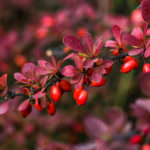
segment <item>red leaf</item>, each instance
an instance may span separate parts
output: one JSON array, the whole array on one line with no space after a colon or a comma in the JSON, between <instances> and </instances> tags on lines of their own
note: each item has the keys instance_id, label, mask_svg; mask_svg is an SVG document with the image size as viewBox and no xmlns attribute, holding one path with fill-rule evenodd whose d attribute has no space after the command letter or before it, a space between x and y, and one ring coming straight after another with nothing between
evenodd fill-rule
<instances>
[{"instance_id":1,"label":"red leaf","mask_svg":"<svg viewBox=\"0 0 150 150\"><path fill-rule=\"evenodd\" d=\"M104 68L108 68L112 66L113 65L113 61L111 60L104 60L102 64L102 65Z\"/></svg>"},{"instance_id":2,"label":"red leaf","mask_svg":"<svg viewBox=\"0 0 150 150\"><path fill-rule=\"evenodd\" d=\"M118 42L120 42L121 32L120 27L118 25L114 25L112 31L115 38Z\"/></svg>"},{"instance_id":3,"label":"red leaf","mask_svg":"<svg viewBox=\"0 0 150 150\"><path fill-rule=\"evenodd\" d=\"M146 51L145 51L144 55L146 58L150 56L150 47L146 48Z\"/></svg>"},{"instance_id":4,"label":"red leaf","mask_svg":"<svg viewBox=\"0 0 150 150\"><path fill-rule=\"evenodd\" d=\"M15 79L20 82L24 83L28 83L26 78L20 73L15 73L14 76Z\"/></svg>"},{"instance_id":5,"label":"red leaf","mask_svg":"<svg viewBox=\"0 0 150 150\"><path fill-rule=\"evenodd\" d=\"M70 81L71 84L75 84L81 80L82 75L81 74L77 74L79 75L74 76Z\"/></svg>"},{"instance_id":6,"label":"red leaf","mask_svg":"<svg viewBox=\"0 0 150 150\"><path fill-rule=\"evenodd\" d=\"M101 71L100 68L95 68L92 74L92 80L94 80L96 82L100 82L102 79Z\"/></svg>"},{"instance_id":7,"label":"red leaf","mask_svg":"<svg viewBox=\"0 0 150 150\"><path fill-rule=\"evenodd\" d=\"M19 111L23 111L24 110L30 105L29 100L30 99L28 99L24 101L19 105L18 110Z\"/></svg>"},{"instance_id":8,"label":"red leaf","mask_svg":"<svg viewBox=\"0 0 150 150\"><path fill-rule=\"evenodd\" d=\"M85 117L84 123L86 130L90 136L90 137L98 139L102 138L105 134L108 134L109 129L107 125L104 123L106 122L104 122L98 118L90 116L86 118Z\"/></svg>"},{"instance_id":9,"label":"red leaf","mask_svg":"<svg viewBox=\"0 0 150 150\"><path fill-rule=\"evenodd\" d=\"M134 49L129 51L128 54L130 56L132 56L140 54L144 49L143 48L141 49Z\"/></svg>"},{"instance_id":10,"label":"red leaf","mask_svg":"<svg viewBox=\"0 0 150 150\"><path fill-rule=\"evenodd\" d=\"M138 41L135 37L128 33L124 33L123 36L123 38L129 45L134 46L140 46L140 44L139 39Z\"/></svg>"},{"instance_id":11,"label":"red leaf","mask_svg":"<svg viewBox=\"0 0 150 150\"><path fill-rule=\"evenodd\" d=\"M44 60L38 60L38 62L39 66L44 67L46 66L44 65L48 62Z\"/></svg>"},{"instance_id":12,"label":"red leaf","mask_svg":"<svg viewBox=\"0 0 150 150\"><path fill-rule=\"evenodd\" d=\"M82 85L83 83L83 76L82 74L81 78L78 83L75 84L75 89L79 89Z\"/></svg>"},{"instance_id":13,"label":"red leaf","mask_svg":"<svg viewBox=\"0 0 150 150\"><path fill-rule=\"evenodd\" d=\"M141 4L141 8L143 19L148 22L150 22L150 0L143 0Z\"/></svg>"},{"instance_id":14,"label":"red leaf","mask_svg":"<svg viewBox=\"0 0 150 150\"><path fill-rule=\"evenodd\" d=\"M68 36L70 35L66 36L63 38L63 43L68 47L77 52L83 52L84 53L85 52L84 48L81 43L79 39L74 36Z\"/></svg>"},{"instance_id":15,"label":"red leaf","mask_svg":"<svg viewBox=\"0 0 150 150\"><path fill-rule=\"evenodd\" d=\"M71 77L75 76L77 72L75 67L71 65L69 65L65 66L62 70L62 74L67 77Z\"/></svg>"},{"instance_id":16,"label":"red leaf","mask_svg":"<svg viewBox=\"0 0 150 150\"><path fill-rule=\"evenodd\" d=\"M83 37L83 43L87 49L88 50L92 51L93 47L93 41L92 37L90 33L86 32Z\"/></svg>"},{"instance_id":17,"label":"red leaf","mask_svg":"<svg viewBox=\"0 0 150 150\"><path fill-rule=\"evenodd\" d=\"M45 87L48 77L47 75L43 77L41 81L42 85L42 87Z\"/></svg>"},{"instance_id":18,"label":"red leaf","mask_svg":"<svg viewBox=\"0 0 150 150\"><path fill-rule=\"evenodd\" d=\"M84 66L83 67L87 69L88 68L89 68L93 67L94 63L94 61L92 60L87 60L84 62Z\"/></svg>"},{"instance_id":19,"label":"red leaf","mask_svg":"<svg viewBox=\"0 0 150 150\"><path fill-rule=\"evenodd\" d=\"M56 61L54 56L51 56L51 63L55 68L56 66Z\"/></svg>"},{"instance_id":20,"label":"red leaf","mask_svg":"<svg viewBox=\"0 0 150 150\"><path fill-rule=\"evenodd\" d=\"M6 113L9 109L10 102L8 101L3 103L0 105L0 115L2 115Z\"/></svg>"},{"instance_id":21,"label":"red leaf","mask_svg":"<svg viewBox=\"0 0 150 150\"><path fill-rule=\"evenodd\" d=\"M35 99L38 98L38 99L45 96L47 94L45 93L44 93L40 91L40 92L37 93L33 95L34 100Z\"/></svg>"},{"instance_id":22,"label":"red leaf","mask_svg":"<svg viewBox=\"0 0 150 150\"><path fill-rule=\"evenodd\" d=\"M83 63L81 58L77 55L75 58L75 63L77 67L77 68L81 70L83 67Z\"/></svg>"},{"instance_id":23,"label":"red leaf","mask_svg":"<svg viewBox=\"0 0 150 150\"><path fill-rule=\"evenodd\" d=\"M96 57L100 52L103 45L103 40L102 42L101 37L99 37L94 44L93 48L93 52Z\"/></svg>"},{"instance_id":24,"label":"red leaf","mask_svg":"<svg viewBox=\"0 0 150 150\"><path fill-rule=\"evenodd\" d=\"M33 63L25 63L27 64L23 64L25 65L23 66L21 71L24 76L32 80L34 80L35 70L36 67L35 66Z\"/></svg>"},{"instance_id":25,"label":"red leaf","mask_svg":"<svg viewBox=\"0 0 150 150\"><path fill-rule=\"evenodd\" d=\"M38 66L36 68L36 72L40 75L45 75L51 73L49 71L42 67Z\"/></svg>"}]
</instances>

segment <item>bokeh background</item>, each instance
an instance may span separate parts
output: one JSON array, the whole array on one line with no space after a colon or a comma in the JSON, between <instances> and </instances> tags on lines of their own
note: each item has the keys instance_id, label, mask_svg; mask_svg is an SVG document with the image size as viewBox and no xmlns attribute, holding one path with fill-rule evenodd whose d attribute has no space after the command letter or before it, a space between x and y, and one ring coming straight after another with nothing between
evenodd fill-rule
<instances>
[{"instance_id":1,"label":"bokeh background","mask_svg":"<svg viewBox=\"0 0 150 150\"><path fill-rule=\"evenodd\" d=\"M139 10L136 9L141 1L135 0L0 0L0 74L8 73L8 84L9 86L17 89L13 76L14 72L19 72L25 62L37 62L38 59L44 59L49 60L50 56L55 55L58 61L70 52L63 44L62 41L63 36L68 34L77 35L80 39L87 30L95 37L98 35L103 35L103 40L113 39L112 31L112 26L115 24L119 25L123 31L131 31L133 26L142 26L143 22ZM131 121L135 121L130 115L130 105L138 97L143 96L139 88L138 78L143 64L141 62L139 69L136 70L124 75L120 73L120 68L121 64L116 61L112 71L107 77L108 80L105 86L98 88L88 88L89 96L87 104L85 106L81 107L76 106L74 99L72 97L72 93L65 93L60 102L56 104L57 112L55 116L49 116L46 112L46 110L41 113L34 109L31 114L27 118L23 118L16 110L15 105L23 98L17 97L12 102L12 108L8 113L3 116L0 116L0 149L3 150L58 150L67 149L68 145L73 145L79 143L83 143L90 140L85 130L83 123L83 119L88 115L92 115L103 118L106 110L113 106L120 107L126 114ZM103 47L102 53L102 57L107 58L112 56L108 49Z\"/></svg>"}]
</instances>

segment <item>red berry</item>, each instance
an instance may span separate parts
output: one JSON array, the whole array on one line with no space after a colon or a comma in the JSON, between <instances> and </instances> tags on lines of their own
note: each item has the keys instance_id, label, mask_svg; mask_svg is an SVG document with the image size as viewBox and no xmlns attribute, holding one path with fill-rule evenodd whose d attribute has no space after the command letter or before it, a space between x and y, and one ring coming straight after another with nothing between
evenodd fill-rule
<instances>
[{"instance_id":1,"label":"red berry","mask_svg":"<svg viewBox=\"0 0 150 150\"><path fill-rule=\"evenodd\" d=\"M108 68L106 68L106 73L104 74L109 74L111 72L112 68L112 66Z\"/></svg>"},{"instance_id":2,"label":"red berry","mask_svg":"<svg viewBox=\"0 0 150 150\"><path fill-rule=\"evenodd\" d=\"M138 63L136 59L132 59L128 61L123 64L121 68L121 72L123 73L127 73L131 71L132 69L136 69L138 67Z\"/></svg>"},{"instance_id":3,"label":"red berry","mask_svg":"<svg viewBox=\"0 0 150 150\"><path fill-rule=\"evenodd\" d=\"M150 64L144 64L143 68L143 72L146 73L146 72L150 72Z\"/></svg>"},{"instance_id":4,"label":"red berry","mask_svg":"<svg viewBox=\"0 0 150 150\"><path fill-rule=\"evenodd\" d=\"M130 143L133 144L140 144L142 140L142 136L138 134L134 135L132 138L131 136Z\"/></svg>"},{"instance_id":5,"label":"red berry","mask_svg":"<svg viewBox=\"0 0 150 150\"><path fill-rule=\"evenodd\" d=\"M47 110L50 115L54 115L56 112L56 108L54 103L52 102L50 103L48 103L47 108Z\"/></svg>"},{"instance_id":6,"label":"red berry","mask_svg":"<svg viewBox=\"0 0 150 150\"><path fill-rule=\"evenodd\" d=\"M62 91L69 92L72 90L71 84L66 80L64 80L64 79L60 81L59 85Z\"/></svg>"},{"instance_id":7,"label":"red berry","mask_svg":"<svg viewBox=\"0 0 150 150\"><path fill-rule=\"evenodd\" d=\"M123 60L125 62L129 61L130 60L134 60L135 58L130 56L126 56Z\"/></svg>"},{"instance_id":8,"label":"red berry","mask_svg":"<svg viewBox=\"0 0 150 150\"><path fill-rule=\"evenodd\" d=\"M61 91L58 85L54 85L51 87L50 94L53 101L58 102L60 99L62 95Z\"/></svg>"},{"instance_id":9,"label":"red berry","mask_svg":"<svg viewBox=\"0 0 150 150\"><path fill-rule=\"evenodd\" d=\"M150 150L150 144L145 144L142 148L142 150Z\"/></svg>"},{"instance_id":10,"label":"red berry","mask_svg":"<svg viewBox=\"0 0 150 150\"><path fill-rule=\"evenodd\" d=\"M85 104L87 100L88 96L88 94L86 90L81 90L78 94L76 99L77 105L81 106Z\"/></svg>"},{"instance_id":11,"label":"red berry","mask_svg":"<svg viewBox=\"0 0 150 150\"><path fill-rule=\"evenodd\" d=\"M117 56L119 54L119 50L114 50L113 53L114 56Z\"/></svg>"},{"instance_id":12,"label":"red berry","mask_svg":"<svg viewBox=\"0 0 150 150\"><path fill-rule=\"evenodd\" d=\"M94 80L90 81L92 82L91 85L91 86L96 87L98 87L104 85L106 83L106 79L105 78L101 78L103 79L99 82L95 82Z\"/></svg>"},{"instance_id":13,"label":"red berry","mask_svg":"<svg viewBox=\"0 0 150 150\"><path fill-rule=\"evenodd\" d=\"M89 77L90 76L91 76L93 72L94 69L92 68L90 68L87 73Z\"/></svg>"},{"instance_id":14,"label":"red berry","mask_svg":"<svg viewBox=\"0 0 150 150\"><path fill-rule=\"evenodd\" d=\"M85 83L89 82L89 79L86 75L83 79L83 83Z\"/></svg>"},{"instance_id":15,"label":"red berry","mask_svg":"<svg viewBox=\"0 0 150 150\"><path fill-rule=\"evenodd\" d=\"M43 108L41 104L39 98L38 100L36 97L34 106L37 110L42 111L43 109Z\"/></svg>"},{"instance_id":16,"label":"red berry","mask_svg":"<svg viewBox=\"0 0 150 150\"><path fill-rule=\"evenodd\" d=\"M23 117L27 117L31 112L32 110L32 106L29 102L28 104L24 110L20 111Z\"/></svg>"},{"instance_id":17,"label":"red berry","mask_svg":"<svg viewBox=\"0 0 150 150\"><path fill-rule=\"evenodd\" d=\"M78 95L80 92L80 91L84 90L83 89L82 85L80 88L74 90L73 96L75 100L77 99Z\"/></svg>"}]
</instances>

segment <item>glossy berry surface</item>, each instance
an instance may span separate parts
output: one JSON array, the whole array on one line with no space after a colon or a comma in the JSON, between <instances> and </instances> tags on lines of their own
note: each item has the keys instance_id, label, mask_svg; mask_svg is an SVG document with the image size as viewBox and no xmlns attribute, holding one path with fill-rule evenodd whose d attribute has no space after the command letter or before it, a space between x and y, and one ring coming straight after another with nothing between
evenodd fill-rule
<instances>
[{"instance_id":1,"label":"glossy berry surface","mask_svg":"<svg viewBox=\"0 0 150 150\"><path fill-rule=\"evenodd\" d=\"M113 53L114 57L115 56L119 55L119 50L114 50Z\"/></svg>"},{"instance_id":2,"label":"glossy berry surface","mask_svg":"<svg viewBox=\"0 0 150 150\"><path fill-rule=\"evenodd\" d=\"M75 100L77 99L78 95L83 89L82 85L80 88L74 90L73 96Z\"/></svg>"},{"instance_id":3,"label":"glossy berry surface","mask_svg":"<svg viewBox=\"0 0 150 150\"><path fill-rule=\"evenodd\" d=\"M86 90L81 90L78 94L76 98L76 101L77 105L81 106L85 104L87 100L88 96L88 94Z\"/></svg>"},{"instance_id":4,"label":"glossy berry surface","mask_svg":"<svg viewBox=\"0 0 150 150\"><path fill-rule=\"evenodd\" d=\"M54 85L51 87L50 94L53 101L58 102L60 99L62 95L61 91L58 85Z\"/></svg>"},{"instance_id":5,"label":"glossy berry surface","mask_svg":"<svg viewBox=\"0 0 150 150\"><path fill-rule=\"evenodd\" d=\"M146 72L150 72L150 64L144 64L143 68L143 72L146 73Z\"/></svg>"},{"instance_id":6,"label":"glossy berry surface","mask_svg":"<svg viewBox=\"0 0 150 150\"><path fill-rule=\"evenodd\" d=\"M37 110L42 111L43 109L43 108L39 99L38 100L36 97L34 106Z\"/></svg>"},{"instance_id":7,"label":"glossy berry surface","mask_svg":"<svg viewBox=\"0 0 150 150\"><path fill-rule=\"evenodd\" d=\"M134 69L136 69L138 67L138 63L136 59L132 59L128 61L123 64L121 68L121 72L123 73L127 73Z\"/></svg>"},{"instance_id":8,"label":"glossy berry surface","mask_svg":"<svg viewBox=\"0 0 150 150\"><path fill-rule=\"evenodd\" d=\"M138 134L134 135L132 138L131 136L130 143L133 144L140 144L142 141L142 136Z\"/></svg>"},{"instance_id":9,"label":"glossy berry surface","mask_svg":"<svg viewBox=\"0 0 150 150\"><path fill-rule=\"evenodd\" d=\"M47 111L50 115L54 115L56 112L56 108L54 103L52 102L50 103L48 103L47 107Z\"/></svg>"},{"instance_id":10,"label":"glossy berry surface","mask_svg":"<svg viewBox=\"0 0 150 150\"><path fill-rule=\"evenodd\" d=\"M106 83L106 79L105 78L101 78L103 79L99 82L96 82L92 80L91 82L91 86L96 87L98 87L104 85Z\"/></svg>"},{"instance_id":11,"label":"glossy berry surface","mask_svg":"<svg viewBox=\"0 0 150 150\"><path fill-rule=\"evenodd\" d=\"M62 91L68 92L72 91L72 89L71 85L69 81L63 79L63 80L60 81L59 85Z\"/></svg>"}]
</instances>

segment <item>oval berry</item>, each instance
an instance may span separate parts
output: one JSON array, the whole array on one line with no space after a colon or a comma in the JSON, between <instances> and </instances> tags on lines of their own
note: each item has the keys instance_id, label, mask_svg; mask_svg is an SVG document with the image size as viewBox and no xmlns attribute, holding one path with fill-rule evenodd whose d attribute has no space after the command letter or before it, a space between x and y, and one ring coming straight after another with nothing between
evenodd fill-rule
<instances>
[{"instance_id":1,"label":"oval berry","mask_svg":"<svg viewBox=\"0 0 150 150\"><path fill-rule=\"evenodd\" d=\"M150 144L144 144L142 148L142 150L150 150Z\"/></svg>"},{"instance_id":2,"label":"oval berry","mask_svg":"<svg viewBox=\"0 0 150 150\"><path fill-rule=\"evenodd\" d=\"M134 135L134 136L130 138L130 143L133 144L140 144L142 140L142 136L138 134Z\"/></svg>"},{"instance_id":3,"label":"oval berry","mask_svg":"<svg viewBox=\"0 0 150 150\"><path fill-rule=\"evenodd\" d=\"M91 86L96 87L98 87L104 85L106 83L106 79L105 78L101 78L103 79L99 82L95 82L93 79L91 82Z\"/></svg>"},{"instance_id":4,"label":"oval berry","mask_svg":"<svg viewBox=\"0 0 150 150\"><path fill-rule=\"evenodd\" d=\"M69 92L73 89L72 88L70 82L68 82L68 81L63 79L63 80L60 81L59 85L62 91Z\"/></svg>"},{"instance_id":5,"label":"oval berry","mask_svg":"<svg viewBox=\"0 0 150 150\"><path fill-rule=\"evenodd\" d=\"M61 91L58 85L54 85L51 87L50 94L53 101L58 102L60 99L62 95Z\"/></svg>"},{"instance_id":6,"label":"oval berry","mask_svg":"<svg viewBox=\"0 0 150 150\"><path fill-rule=\"evenodd\" d=\"M24 110L20 111L23 117L27 117L31 112L32 110L32 106L29 102L28 105Z\"/></svg>"},{"instance_id":7,"label":"oval berry","mask_svg":"<svg viewBox=\"0 0 150 150\"><path fill-rule=\"evenodd\" d=\"M146 72L150 72L150 64L144 64L143 68L143 72L146 73Z\"/></svg>"},{"instance_id":8,"label":"oval berry","mask_svg":"<svg viewBox=\"0 0 150 150\"><path fill-rule=\"evenodd\" d=\"M119 55L119 50L114 50L113 53L114 57L115 56Z\"/></svg>"},{"instance_id":9,"label":"oval berry","mask_svg":"<svg viewBox=\"0 0 150 150\"><path fill-rule=\"evenodd\" d=\"M134 60L135 58L130 56L126 56L123 60L125 62L129 61L130 60Z\"/></svg>"},{"instance_id":10,"label":"oval berry","mask_svg":"<svg viewBox=\"0 0 150 150\"><path fill-rule=\"evenodd\" d=\"M136 59L132 60L130 60L124 63L121 68L121 72L123 73L127 73L131 71L132 69L136 69L138 67L138 63Z\"/></svg>"},{"instance_id":11,"label":"oval berry","mask_svg":"<svg viewBox=\"0 0 150 150\"><path fill-rule=\"evenodd\" d=\"M38 100L36 97L34 106L37 110L42 111L43 109L43 108L39 99Z\"/></svg>"},{"instance_id":12,"label":"oval berry","mask_svg":"<svg viewBox=\"0 0 150 150\"><path fill-rule=\"evenodd\" d=\"M86 90L81 90L78 94L76 100L77 105L81 106L85 104L87 100L88 96L88 94Z\"/></svg>"},{"instance_id":13,"label":"oval berry","mask_svg":"<svg viewBox=\"0 0 150 150\"><path fill-rule=\"evenodd\" d=\"M78 95L83 89L82 85L80 88L74 90L73 96L75 100L77 99Z\"/></svg>"},{"instance_id":14,"label":"oval berry","mask_svg":"<svg viewBox=\"0 0 150 150\"><path fill-rule=\"evenodd\" d=\"M111 72L112 68L112 66L108 68L104 68L106 69L106 73L104 74L109 74Z\"/></svg>"},{"instance_id":15,"label":"oval berry","mask_svg":"<svg viewBox=\"0 0 150 150\"><path fill-rule=\"evenodd\" d=\"M56 112L56 108L54 103L52 102L50 103L48 103L47 108L47 110L50 115L54 115Z\"/></svg>"}]
</instances>

